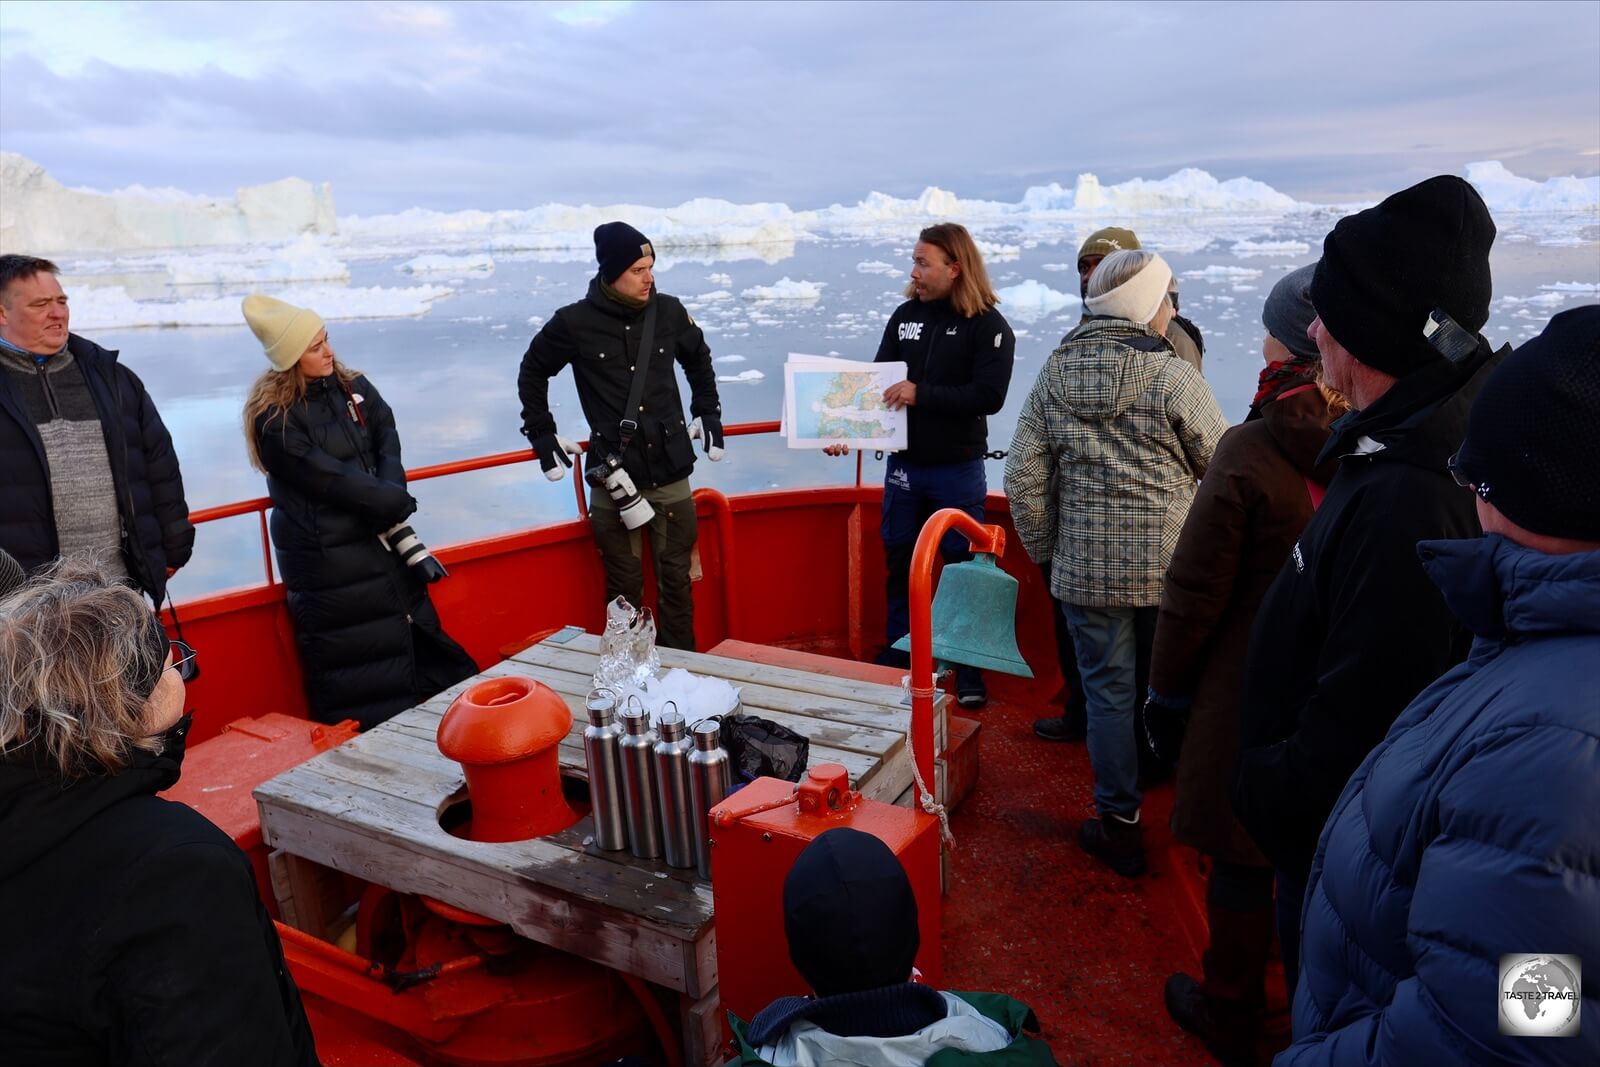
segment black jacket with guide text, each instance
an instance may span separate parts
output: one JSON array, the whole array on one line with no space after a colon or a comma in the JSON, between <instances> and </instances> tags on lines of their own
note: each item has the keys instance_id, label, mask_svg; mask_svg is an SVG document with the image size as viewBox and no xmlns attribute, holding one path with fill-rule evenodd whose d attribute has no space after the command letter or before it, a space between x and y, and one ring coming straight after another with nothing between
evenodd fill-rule
<instances>
[{"instance_id":1,"label":"black jacket with guide text","mask_svg":"<svg viewBox=\"0 0 1600 1067\"><path fill-rule=\"evenodd\" d=\"M913 463L942 464L980 459L987 450L987 416L997 413L1004 404L1013 368L1015 339L1012 330L998 310L991 308L969 319L959 314L948 299L924 302L914 298L905 302L890 316L874 362L905 361L909 379L916 387L916 403L908 408L909 447L901 453Z\"/></svg>"},{"instance_id":2,"label":"black jacket with guide text","mask_svg":"<svg viewBox=\"0 0 1600 1067\"><path fill-rule=\"evenodd\" d=\"M518 381L524 433L531 441L558 428L548 404L548 380L572 364L580 405L589 424L590 456L617 450L623 411L632 384L644 319L648 308L631 309L606 296L597 275L584 299L559 309L533 338L522 360ZM650 299L657 309L653 344L640 411L632 414L639 427L627 450L621 453L624 467L640 489L658 487L687 478L694 467L694 454L673 365L681 364L692 394L691 414L720 420L720 406L710 352L702 332L678 299L654 291Z\"/></svg>"}]
</instances>

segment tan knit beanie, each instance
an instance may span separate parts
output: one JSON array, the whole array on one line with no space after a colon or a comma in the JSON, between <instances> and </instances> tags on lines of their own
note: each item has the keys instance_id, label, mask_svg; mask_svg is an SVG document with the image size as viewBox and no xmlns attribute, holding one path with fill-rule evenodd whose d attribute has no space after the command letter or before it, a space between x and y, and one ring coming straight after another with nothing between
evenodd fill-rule
<instances>
[{"instance_id":1,"label":"tan knit beanie","mask_svg":"<svg viewBox=\"0 0 1600 1067\"><path fill-rule=\"evenodd\" d=\"M296 364L324 327L323 319L312 310L299 308L264 294L254 293L244 298L242 305L243 316L264 348L265 355L276 371L285 372Z\"/></svg>"}]
</instances>

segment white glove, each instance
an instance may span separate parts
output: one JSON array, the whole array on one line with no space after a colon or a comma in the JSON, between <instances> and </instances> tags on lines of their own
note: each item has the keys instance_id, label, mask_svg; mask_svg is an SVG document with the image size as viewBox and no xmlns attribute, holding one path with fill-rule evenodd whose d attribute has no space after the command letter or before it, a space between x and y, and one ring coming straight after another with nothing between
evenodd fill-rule
<instances>
[{"instance_id":1,"label":"white glove","mask_svg":"<svg viewBox=\"0 0 1600 1067\"><path fill-rule=\"evenodd\" d=\"M720 461L724 454L722 430L720 422L716 422L713 429L707 429L701 417L696 417L690 425L689 434L691 440L700 440L704 443L705 455L712 462Z\"/></svg>"},{"instance_id":2,"label":"white glove","mask_svg":"<svg viewBox=\"0 0 1600 1067\"><path fill-rule=\"evenodd\" d=\"M574 459L580 452L579 446L573 441L553 433L540 436L534 443L542 468L547 479L554 482L563 480L572 468Z\"/></svg>"}]
</instances>

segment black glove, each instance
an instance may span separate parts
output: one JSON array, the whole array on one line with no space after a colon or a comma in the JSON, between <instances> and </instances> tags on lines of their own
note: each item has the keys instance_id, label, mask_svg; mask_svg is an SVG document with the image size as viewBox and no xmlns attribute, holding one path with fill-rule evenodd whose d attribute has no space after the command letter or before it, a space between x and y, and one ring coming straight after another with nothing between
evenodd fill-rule
<instances>
[{"instance_id":1,"label":"black glove","mask_svg":"<svg viewBox=\"0 0 1600 1067\"><path fill-rule=\"evenodd\" d=\"M707 458L714 462L719 461L724 453L724 433L720 418L716 416L698 416L691 425L690 438L701 438Z\"/></svg>"},{"instance_id":2,"label":"black glove","mask_svg":"<svg viewBox=\"0 0 1600 1067\"><path fill-rule=\"evenodd\" d=\"M579 448L573 443L552 431L533 438L533 449L537 453L541 467L547 479L553 481L561 481L573 465L571 455L576 454Z\"/></svg>"},{"instance_id":3,"label":"black glove","mask_svg":"<svg viewBox=\"0 0 1600 1067\"><path fill-rule=\"evenodd\" d=\"M1191 699L1187 697L1168 697L1151 688L1147 692L1143 713L1146 741L1151 751L1160 758L1172 764L1178 761L1190 715Z\"/></svg>"}]
</instances>

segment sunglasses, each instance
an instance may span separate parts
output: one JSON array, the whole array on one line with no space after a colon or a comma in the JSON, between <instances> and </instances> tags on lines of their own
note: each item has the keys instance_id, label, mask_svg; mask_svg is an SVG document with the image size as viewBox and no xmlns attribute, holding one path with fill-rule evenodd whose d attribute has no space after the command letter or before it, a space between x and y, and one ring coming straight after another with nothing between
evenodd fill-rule
<instances>
[{"instance_id":1,"label":"sunglasses","mask_svg":"<svg viewBox=\"0 0 1600 1067\"><path fill-rule=\"evenodd\" d=\"M1487 502L1490 496L1491 489L1487 483L1474 482L1466 473L1460 463L1460 454L1459 449L1455 454L1451 455L1446 462L1447 469L1458 486L1471 490Z\"/></svg>"},{"instance_id":2,"label":"sunglasses","mask_svg":"<svg viewBox=\"0 0 1600 1067\"><path fill-rule=\"evenodd\" d=\"M200 670L197 660L197 651L182 640L172 640L170 644L174 654L174 660L167 668L177 671L179 679L186 683L192 682L199 677Z\"/></svg>"}]
</instances>

